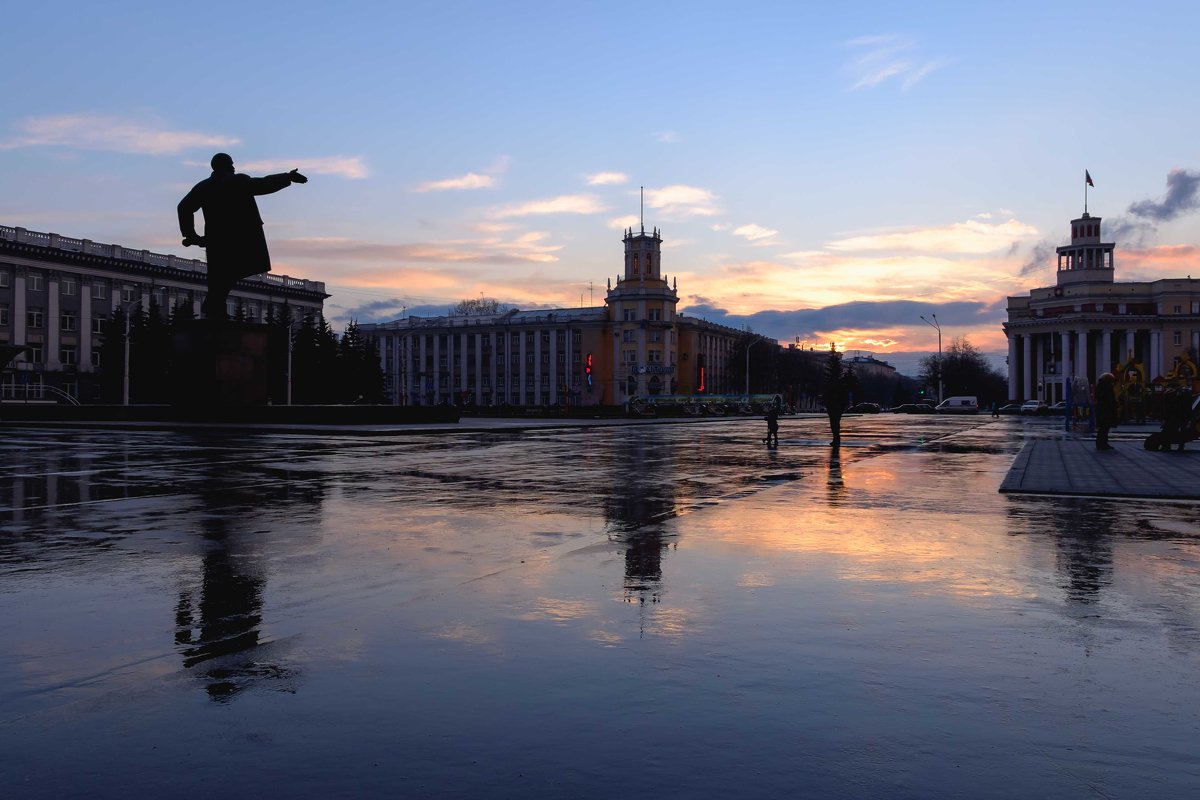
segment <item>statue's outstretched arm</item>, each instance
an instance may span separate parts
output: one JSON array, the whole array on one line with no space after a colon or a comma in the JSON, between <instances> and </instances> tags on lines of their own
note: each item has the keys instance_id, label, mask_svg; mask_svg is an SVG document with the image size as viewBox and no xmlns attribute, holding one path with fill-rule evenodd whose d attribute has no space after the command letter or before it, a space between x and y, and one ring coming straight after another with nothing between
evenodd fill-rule
<instances>
[{"instance_id":1,"label":"statue's outstretched arm","mask_svg":"<svg viewBox=\"0 0 1200 800\"><path fill-rule=\"evenodd\" d=\"M287 187L292 183L307 183L307 178L295 170L286 173L274 174L250 179L251 192L255 195L261 195L273 193Z\"/></svg>"}]
</instances>

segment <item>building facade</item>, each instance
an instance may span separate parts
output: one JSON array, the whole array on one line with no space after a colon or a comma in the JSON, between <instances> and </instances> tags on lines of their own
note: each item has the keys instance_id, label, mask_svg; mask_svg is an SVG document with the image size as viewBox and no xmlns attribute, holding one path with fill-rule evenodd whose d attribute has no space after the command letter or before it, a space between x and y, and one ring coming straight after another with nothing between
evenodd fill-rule
<instances>
[{"instance_id":1,"label":"building facade","mask_svg":"<svg viewBox=\"0 0 1200 800\"><path fill-rule=\"evenodd\" d=\"M1115 282L1115 243L1102 241L1101 218L1085 214L1071 221L1071 243L1057 248L1057 279L1054 286L1034 289L1026 296L1009 296L1004 329L1008 339L1008 388L1011 401L1039 399L1051 404L1065 399L1067 382L1079 376L1094 385L1098 376L1131 359L1143 365L1148 382L1163 375L1200 346L1200 279L1175 278L1138 282Z\"/></svg>"},{"instance_id":2,"label":"building facade","mask_svg":"<svg viewBox=\"0 0 1200 800\"><path fill-rule=\"evenodd\" d=\"M360 331L378 342L389 402L401 405L451 404L542 406L565 405L619 405L636 398L740 392L740 383L730 371L731 358L746 332L677 313L678 288L662 274L660 231L638 231L626 230L624 238L624 269L608 284L604 306L426 318L411 316L391 322L360 325Z\"/></svg>"},{"instance_id":3,"label":"building facade","mask_svg":"<svg viewBox=\"0 0 1200 800\"><path fill-rule=\"evenodd\" d=\"M207 266L203 260L184 258L0 225L0 345L20 346L24 350L6 369L0 364L0 400L51 399L67 395L83 403L98 400L101 345L105 324L115 312L156 308L166 316L185 303L198 318L207 287ZM265 273L238 282L228 300L228 313L259 322L288 305L296 319L309 315L321 315L326 294L324 283Z\"/></svg>"}]
</instances>

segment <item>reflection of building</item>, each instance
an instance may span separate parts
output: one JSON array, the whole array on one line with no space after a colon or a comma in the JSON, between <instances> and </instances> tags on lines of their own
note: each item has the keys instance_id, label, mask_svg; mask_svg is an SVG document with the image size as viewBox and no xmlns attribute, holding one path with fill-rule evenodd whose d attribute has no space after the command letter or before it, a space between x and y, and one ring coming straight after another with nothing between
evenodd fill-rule
<instances>
[{"instance_id":1,"label":"reflection of building","mask_svg":"<svg viewBox=\"0 0 1200 800\"><path fill-rule=\"evenodd\" d=\"M729 368L741 331L677 313L678 291L661 273L661 235L656 229L648 233L626 230L624 272L608 288L604 306L429 318L409 317L389 323L360 325L361 333L378 340L388 393L394 404L473 403L477 405L620 404L635 396L716 394L741 390L742 381Z\"/></svg>"},{"instance_id":2,"label":"reflection of building","mask_svg":"<svg viewBox=\"0 0 1200 800\"><path fill-rule=\"evenodd\" d=\"M1200 348L1200 279L1165 279L1141 282L1115 282L1114 243L1101 241L1101 218L1086 213L1071 222L1071 244L1059 247L1056 285L1032 290L1029 295L1008 297L1008 321L1003 325L1008 338L1008 383L1010 400L1041 399L1051 403L1065 399L1065 381L1079 375L1094 383L1098 375L1127 360L1130 354L1145 365L1148 380L1163 375L1191 349Z\"/></svg>"},{"instance_id":3,"label":"reflection of building","mask_svg":"<svg viewBox=\"0 0 1200 800\"><path fill-rule=\"evenodd\" d=\"M662 557L669 546L670 538L664 528L675 512L674 470L670 468L674 462L670 444L662 441L648 442L638 437L623 439L617 447L612 492L605 497L604 512L610 537L625 547L625 565L624 588L628 598L636 597L641 602L657 602L661 593Z\"/></svg>"},{"instance_id":4,"label":"reflection of building","mask_svg":"<svg viewBox=\"0 0 1200 800\"><path fill-rule=\"evenodd\" d=\"M0 397L40 398L46 385L84 401L97 400L102 331L115 311L140 307L148 312L154 306L167 316L181 306L189 306L198 317L207 286L206 262L0 225L0 343L27 347L25 354L0 375ZM323 283L264 273L238 282L229 298L229 313L253 321L265 320L270 310L289 304L295 316L320 315L326 294Z\"/></svg>"}]
</instances>

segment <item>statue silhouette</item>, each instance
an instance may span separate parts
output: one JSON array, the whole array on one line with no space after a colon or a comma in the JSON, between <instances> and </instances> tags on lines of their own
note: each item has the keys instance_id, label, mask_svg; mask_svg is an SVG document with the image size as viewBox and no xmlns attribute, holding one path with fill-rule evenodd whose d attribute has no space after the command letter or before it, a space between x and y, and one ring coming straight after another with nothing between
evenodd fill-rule
<instances>
[{"instance_id":1,"label":"statue silhouette","mask_svg":"<svg viewBox=\"0 0 1200 800\"><path fill-rule=\"evenodd\" d=\"M270 271L270 259L255 196L273 193L295 183L306 183L308 179L296 170L257 178L235 172L233 159L225 153L217 153L211 160L212 173L210 177L197 183L178 205L179 224L184 246L198 245L207 249L208 295L202 307L206 317L220 319L226 315L226 299L234 284L242 278ZM196 234L194 214L198 210L203 211L205 231L203 236Z\"/></svg>"}]
</instances>

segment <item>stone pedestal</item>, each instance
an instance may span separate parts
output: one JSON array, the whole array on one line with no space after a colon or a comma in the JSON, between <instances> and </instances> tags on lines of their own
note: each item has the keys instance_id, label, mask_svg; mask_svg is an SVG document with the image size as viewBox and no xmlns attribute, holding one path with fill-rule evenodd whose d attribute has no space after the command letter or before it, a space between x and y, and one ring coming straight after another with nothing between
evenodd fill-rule
<instances>
[{"instance_id":1,"label":"stone pedestal","mask_svg":"<svg viewBox=\"0 0 1200 800\"><path fill-rule=\"evenodd\" d=\"M195 321L178 329L174 336L173 386L172 403L178 406L205 407L253 406L266 405L268 396L268 327L260 324L205 319Z\"/></svg>"}]
</instances>

